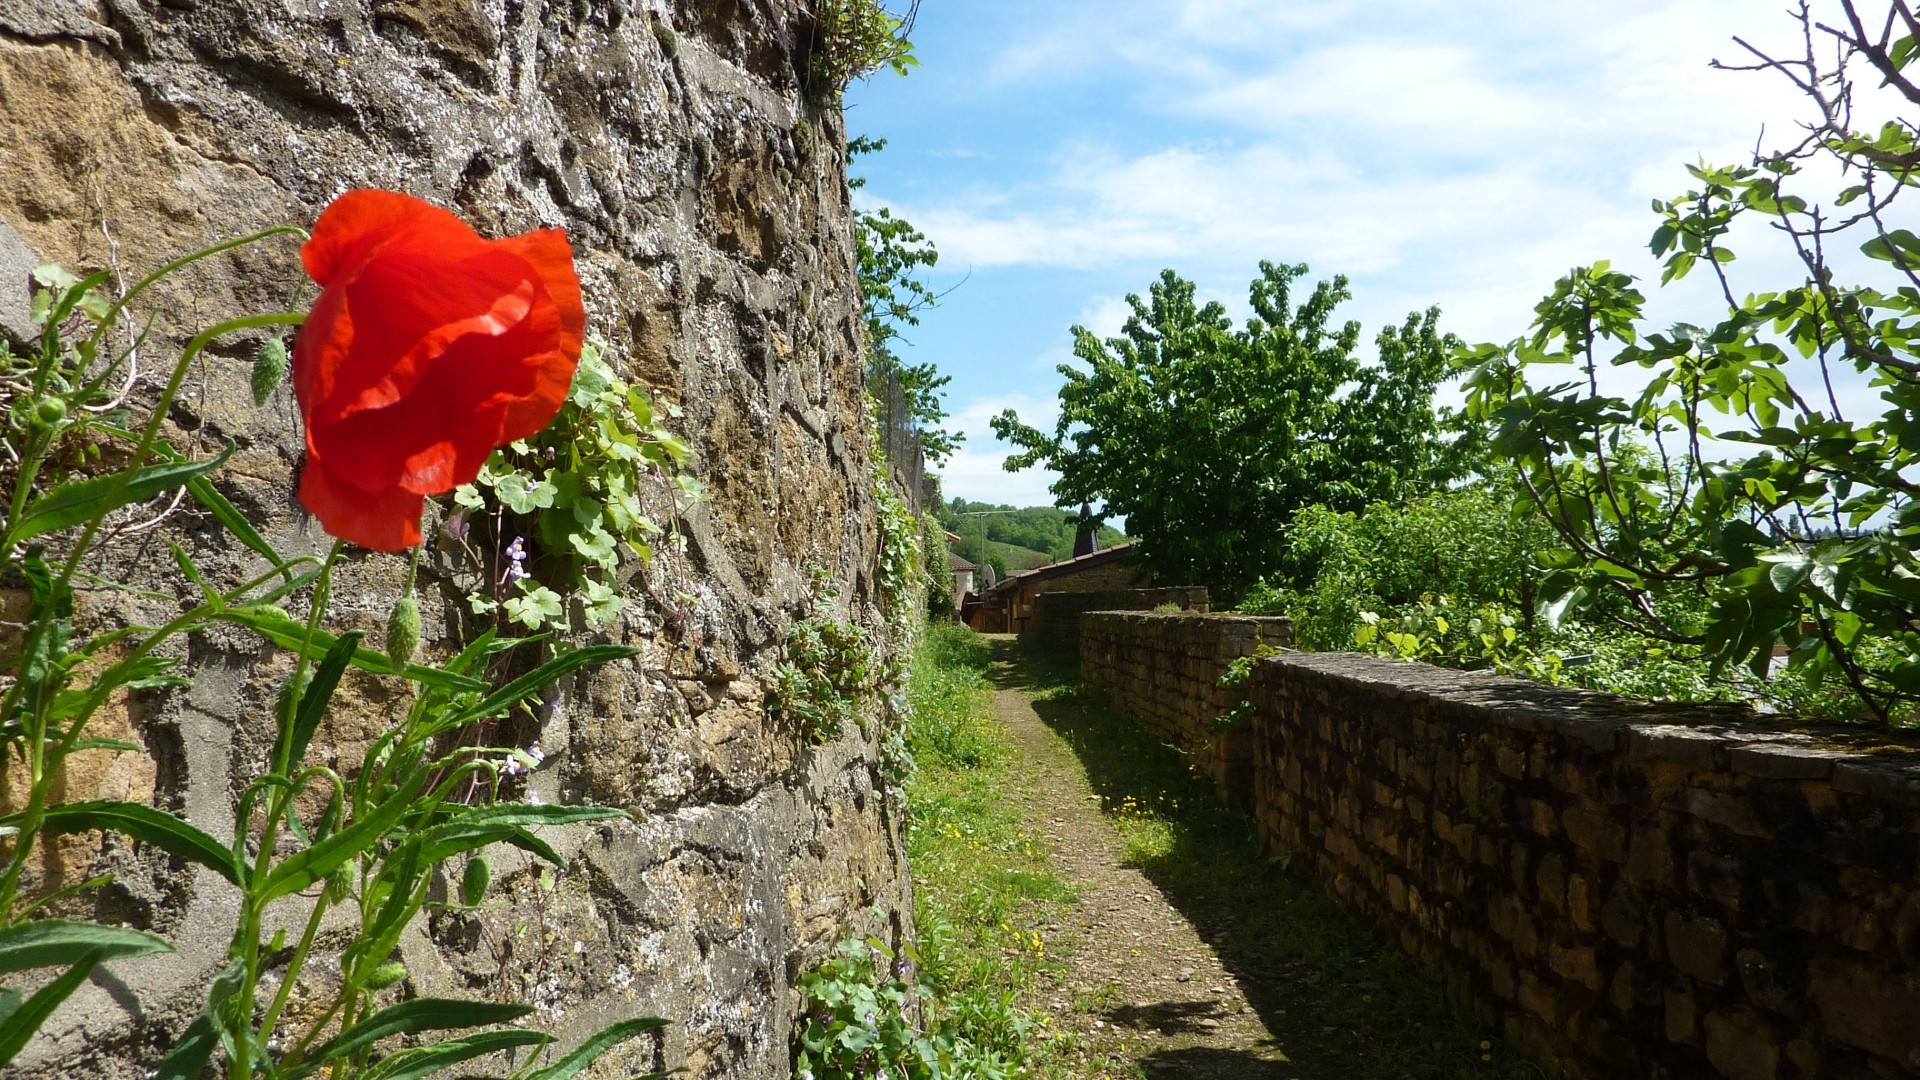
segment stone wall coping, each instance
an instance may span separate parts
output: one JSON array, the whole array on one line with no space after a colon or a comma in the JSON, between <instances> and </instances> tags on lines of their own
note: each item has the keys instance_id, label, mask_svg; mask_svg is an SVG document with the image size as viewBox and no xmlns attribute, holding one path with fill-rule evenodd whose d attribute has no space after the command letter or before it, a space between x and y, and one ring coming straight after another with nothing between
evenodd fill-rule
<instances>
[{"instance_id":1,"label":"stone wall coping","mask_svg":"<svg viewBox=\"0 0 1920 1080\"><path fill-rule=\"evenodd\" d=\"M1192 620L1212 625L1226 623L1256 626L1291 626L1291 620L1283 616L1253 616L1222 612L1162 612L1131 610L1116 610L1112 611L1089 611L1082 614L1083 619L1115 618L1124 621L1155 620Z\"/></svg>"},{"instance_id":2,"label":"stone wall coping","mask_svg":"<svg viewBox=\"0 0 1920 1080\"><path fill-rule=\"evenodd\" d=\"M1356 653L1289 653L1260 660L1259 667L1283 667L1331 681L1353 684L1381 697L1467 707L1491 725L1560 738L1598 752L1625 752L1633 758L1663 760L1705 771L1729 772L1764 780L1831 781L1836 791L1920 806L1920 736L1771 719L1744 706L1641 701L1601 692L1554 686L1487 673L1462 671Z\"/></svg>"}]
</instances>

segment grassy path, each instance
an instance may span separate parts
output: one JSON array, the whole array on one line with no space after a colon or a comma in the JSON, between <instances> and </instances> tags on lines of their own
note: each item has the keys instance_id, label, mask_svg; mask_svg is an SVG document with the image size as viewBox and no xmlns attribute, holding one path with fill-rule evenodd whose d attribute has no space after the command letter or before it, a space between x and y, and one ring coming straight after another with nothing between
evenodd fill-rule
<instances>
[{"instance_id":1,"label":"grassy path","mask_svg":"<svg viewBox=\"0 0 1920 1080\"><path fill-rule=\"evenodd\" d=\"M990 692L975 704L987 714L974 735L994 745L962 768L929 768L920 788L914 859L925 923L946 923L942 981L976 999L1002 988L1005 1001L1032 1021L1021 1037L1028 1074L1050 1078L1186 1077L1225 1080L1446 1080L1542 1077L1446 1004L1434 976L1410 963L1259 848L1247 819L1225 810L1179 755L1081 690L1071 661L1023 654L1008 637L991 640Z\"/></svg>"},{"instance_id":2,"label":"grassy path","mask_svg":"<svg viewBox=\"0 0 1920 1080\"><path fill-rule=\"evenodd\" d=\"M1001 642L991 714L1011 736L1023 781L1018 796L1023 817L1043 830L1055 870L1072 885L1076 899L1051 926L1062 962L1045 997L1033 1003L1050 1011L1073 1038L1068 1056L1103 1073L1136 1065L1157 1076L1212 1077L1228 1080L1291 1076L1290 1059L1236 979L1190 919L1127 854L1131 846L1111 817L1137 817L1138 798L1097 794L1092 777L1065 739L1041 718L1027 689L1027 673ZM1054 708L1055 719L1066 719L1066 708Z\"/></svg>"}]
</instances>

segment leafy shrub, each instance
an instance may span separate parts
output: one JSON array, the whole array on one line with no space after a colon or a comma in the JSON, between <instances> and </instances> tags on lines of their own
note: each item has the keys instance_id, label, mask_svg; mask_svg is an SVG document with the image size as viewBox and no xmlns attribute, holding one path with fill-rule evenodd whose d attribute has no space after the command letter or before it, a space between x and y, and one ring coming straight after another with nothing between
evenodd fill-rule
<instances>
[{"instance_id":1,"label":"leafy shrub","mask_svg":"<svg viewBox=\"0 0 1920 1080\"><path fill-rule=\"evenodd\" d=\"M876 938L843 940L833 955L798 980L805 1008L794 1073L797 1080L868 1080L880 1076L905 1080L1000 1080L1016 1073L999 1055L981 1049L960 1035L953 1020L933 1017L938 1007L933 988L918 976L917 953L910 944L897 956Z\"/></svg>"}]
</instances>

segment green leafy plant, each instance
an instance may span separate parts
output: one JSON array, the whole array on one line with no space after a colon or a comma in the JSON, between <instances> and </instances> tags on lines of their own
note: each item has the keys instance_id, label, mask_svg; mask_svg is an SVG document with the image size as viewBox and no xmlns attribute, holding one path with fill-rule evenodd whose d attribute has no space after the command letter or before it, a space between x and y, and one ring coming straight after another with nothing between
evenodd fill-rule
<instances>
[{"instance_id":1,"label":"green leafy plant","mask_svg":"<svg viewBox=\"0 0 1920 1080\"><path fill-rule=\"evenodd\" d=\"M195 1080L218 1063L231 1080L260 1075L282 1080L422 1077L499 1050L526 1051L525 1080L568 1080L610 1047L665 1023L640 1017L606 1027L560 1059L540 1063L550 1035L509 1025L532 1010L520 1005L434 999L397 1000L397 941L423 908L438 866L501 842L557 864L561 858L534 828L624 817L616 810L503 801L499 782L516 751L471 748L444 737L517 707L586 666L632 655L612 645L567 650L496 689L482 678L488 660L518 643L487 632L445 664L412 664L420 629L410 590L396 606L384 653L323 629L339 544L323 559L282 557L208 481L232 450L193 461L158 436L191 364L210 343L233 334L300 323L297 311L222 321L190 339L139 423L123 377L147 330L112 344L129 305L170 272L222 252L300 230L284 226L206 248L166 265L114 299L102 292L111 276L40 269L33 309L43 328L35 355L4 358L6 509L0 524L0 565L22 577L28 595L22 633L0 651L0 748L26 772L24 805L0 821L7 847L0 879L0 973L56 969L52 980L0 992L0 1065L16 1057L64 999L102 962L170 950L155 934L46 916L49 910L110 879L99 876L70 887L35 879L28 872L49 836L110 830L212 871L233 890L236 917L228 963L209 985L206 1004L154 1070L158 1080ZM87 735L88 723L116 695L182 684L162 645L221 623L249 630L296 660L273 711L273 749L219 833L147 804L106 799L59 802L66 760L81 751L140 752L137 744ZM76 619L76 581L100 589L124 588L83 569L115 535L149 527L187 497L266 563L266 570L234 587L216 588L180 546L167 543L188 598L142 594L178 610L163 625L103 629ZM356 771L346 774L306 760L342 680L352 668L406 685L406 713L370 744ZM326 924L347 931L322 1000L296 1023L289 1011ZM254 392L264 398L284 369L284 355L268 343L255 365ZM438 1041L396 1049L394 1038L432 1032ZM308 599L304 619L280 606L300 594Z\"/></svg>"},{"instance_id":2,"label":"green leafy plant","mask_svg":"<svg viewBox=\"0 0 1920 1080\"><path fill-rule=\"evenodd\" d=\"M909 37L919 3L915 0L903 15L895 15L879 0L818 0L814 7L808 88L815 99L836 101L850 84L886 68L904 77L918 63Z\"/></svg>"},{"instance_id":3,"label":"green leafy plant","mask_svg":"<svg viewBox=\"0 0 1920 1080\"><path fill-rule=\"evenodd\" d=\"M826 616L818 615L796 621L790 629L785 646L786 657L774 670L775 684L768 703L769 711L796 727L808 742L819 744L835 739L848 725L861 723L863 703L876 687L876 663L869 635L863 627Z\"/></svg>"},{"instance_id":4,"label":"green leafy plant","mask_svg":"<svg viewBox=\"0 0 1920 1080\"><path fill-rule=\"evenodd\" d=\"M878 582L883 615L898 652L903 655L911 646L913 636L923 620L928 587L926 565L923 555L921 521L891 481L883 458L877 458L873 476L878 528Z\"/></svg>"},{"instance_id":5,"label":"green leafy plant","mask_svg":"<svg viewBox=\"0 0 1920 1080\"><path fill-rule=\"evenodd\" d=\"M796 1080L852 1080L883 1075L908 1080L1000 1080L1017 1074L999 1055L979 1048L958 1034L954 1021L928 1016L939 1008L932 987L918 976L918 953L909 943L897 955L876 938L844 940L829 959L800 978L805 1023L797 1036Z\"/></svg>"},{"instance_id":6,"label":"green leafy plant","mask_svg":"<svg viewBox=\"0 0 1920 1080\"><path fill-rule=\"evenodd\" d=\"M1664 259L1663 285L1704 269L1713 276L1722 306L1707 325L1645 326L1644 298L1630 278L1603 262L1568 274L1539 305L1527 337L1468 350L1470 407L1492 425L1495 451L1518 467L1526 501L1564 540L1566 552L1542 587L1541 612L1557 620L1612 600L1642 635L1698 650L1718 670L1745 667L1757 679L1769 676L1776 646L1786 647L1788 668L1812 681L1837 680L1856 696L1858 716L1884 724L1906 723L1920 704L1920 485L1913 477L1920 460L1920 240L1895 224L1920 156L1913 115L1920 93L1908 76L1920 36L1905 3L1893 4L1884 20L1863 16L1854 0L1841 0L1838 26L1817 24L1805 4L1796 11L1804 53L1778 58L1748 46L1751 62L1725 66L1782 75L1807 98L1804 135L1783 148L1758 150L1747 166L1690 166L1694 189L1657 205L1651 250ZM1801 268L1797 279L1741 284L1732 241L1746 225L1783 241ZM1631 396L1605 392L1600 374L1608 368L1637 369L1646 385ZM1844 177L1846 186L1831 201L1806 196L1806 171ZM1845 405L1835 388L1849 374L1878 391L1874 405ZM1846 284L1834 256L1848 246L1866 256L1863 285ZM1870 110L1893 118L1875 130L1854 130L1852 118ZM1571 365L1571 376L1533 383L1551 365Z\"/></svg>"},{"instance_id":7,"label":"green leafy plant","mask_svg":"<svg viewBox=\"0 0 1920 1080\"><path fill-rule=\"evenodd\" d=\"M1264 644L1257 645L1253 653L1233 659L1216 682L1217 686L1224 689L1238 689L1246 685L1251 679L1255 664L1261 659L1280 654L1283 650ZM1234 730L1244 726L1252 716L1253 706L1250 700L1243 699L1209 721L1212 729L1218 731Z\"/></svg>"},{"instance_id":8,"label":"green leafy plant","mask_svg":"<svg viewBox=\"0 0 1920 1080\"><path fill-rule=\"evenodd\" d=\"M453 500L461 512L493 519L495 549L488 558L470 549L486 580L467 597L475 613L501 612L509 621L532 631L568 628L575 602L590 625L611 622L625 606L619 587L628 564L647 565L657 544L682 542L672 523L685 507L705 497L700 483L689 470L690 449L665 423L681 416L678 406L663 406L643 390L623 381L603 357L604 342L595 338L583 350L567 400L553 423L538 435L496 451L473 483L456 489ZM643 500L650 485L664 490L672 513L664 523L648 511Z\"/></svg>"}]
</instances>

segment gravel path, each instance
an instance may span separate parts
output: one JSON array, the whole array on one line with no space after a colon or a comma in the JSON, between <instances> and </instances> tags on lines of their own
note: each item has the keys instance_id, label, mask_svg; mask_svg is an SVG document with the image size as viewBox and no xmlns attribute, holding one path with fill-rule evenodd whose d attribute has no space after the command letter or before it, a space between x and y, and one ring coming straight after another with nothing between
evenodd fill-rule
<instances>
[{"instance_id":1,"label":"gravel path","mask_svg":"<svg viewBox=\"0 0 1920 1080\"><path fill-rule=\"evenodd\" d=\"M1060 922L1043 925L1040 932L1064 968L1058 985L1034 1003L1053 1013L1062 1029L1078 1036L1088 1076L1128 1076L1215 1078L1222 1080L1293 1077L1297 1073L1239 984L1191 920L1140 871L1122 864L1120 835L1104 816L1086 770L1067 743L1041 720L1027 694L1018 688L1016 668L997 663L993 715L1010 729L1021 754L1022 785L1014 794L1036 830L1047 837L1056 871L1077 890L1078 902L1064 907Z\"/></svg>"}]
</instances>

